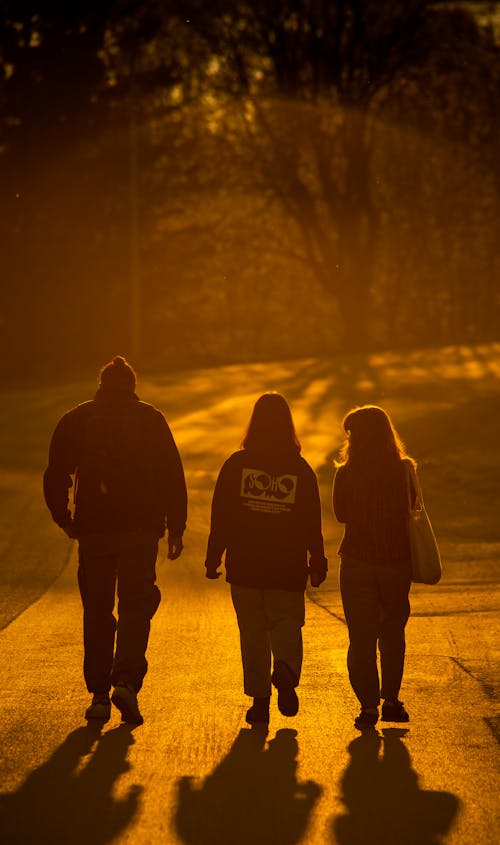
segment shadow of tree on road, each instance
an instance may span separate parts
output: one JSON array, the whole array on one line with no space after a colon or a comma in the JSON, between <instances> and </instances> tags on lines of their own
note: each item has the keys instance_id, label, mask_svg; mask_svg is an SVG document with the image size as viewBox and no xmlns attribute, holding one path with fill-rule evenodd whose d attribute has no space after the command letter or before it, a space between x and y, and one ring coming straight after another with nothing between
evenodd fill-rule
<instances>
[{"instance_id":1,"label":"shadow of tree on road","mask_svg":"<svg viewBox=\"0 0 500 845\"><path fill-rule=\"evenodd\" d=\"M58 845L103 845L110 842L130 824L138 809L141 787L132 787L123 798L116 799L112 793L116 780L131 767L126 759L129 747L134 742L130 726L123 725L101 735L99 726L88 725L74 730L42 766L32 771L17 792L0 795L0 841L5 845L24 845L31 843Z\"/></svg>"},{"instance_id":2,"label":"shadow of tree on road","mask_svg":"<svg viewBox=\"0 0 500 845\"><path fill-rule=\"evenodd\" d=\"M175 820L177 833L187 845L257 845L292 845L301 841L306 831L311 813L322 791L321 787L313 781L298 783L296 777L298 746L295 729L280 729L265 749L266 729L241 729L227 756L198 787L189 776L178 781L178 805Z\"/></svg>"},{"instance_id":3,"label":"shadow of tree on road","mask_svg":"<svg viewBox=\"0 0 500 845\"><path fill-rule=\"evenodd\" d=\"M410 756L402 740L407 731L399 728L388 728L383 730L383 737L375 730L364 732L348 746L350 761L340 780L342 792L341 797L347 812L334 820L332 826L332 840L339 845L404 845L439 845L450 828L460 806L459 799L451 793L423 790L419 787L418 776L412 768Z\"/></svg>"}]
</instances>

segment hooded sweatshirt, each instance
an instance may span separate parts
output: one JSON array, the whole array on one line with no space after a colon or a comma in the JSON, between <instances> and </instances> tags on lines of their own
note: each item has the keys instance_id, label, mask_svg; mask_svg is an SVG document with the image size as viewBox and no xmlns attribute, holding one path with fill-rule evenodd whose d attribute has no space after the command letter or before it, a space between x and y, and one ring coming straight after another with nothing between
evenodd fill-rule
<instances>
[{"instance_id":1,"label":"hooded sweatshirt","mask_svg":"<svg viewBox=\"0 0 500 845\"><path fill-rule=\"evenodd\" d=\"M263 588L277 588L302 592L306 586L309 569L323 573L327 570L321 526L321 508L317 480L314 472L305 459L294 450L281 453L244 449L233 454L222 467L215 487L212 504L211 527L205 564L208 570L215 570L220 564L225 551L226 581L236 585ZM308 551L310 556L308 569Z\"/></svg>"}]
</instances>

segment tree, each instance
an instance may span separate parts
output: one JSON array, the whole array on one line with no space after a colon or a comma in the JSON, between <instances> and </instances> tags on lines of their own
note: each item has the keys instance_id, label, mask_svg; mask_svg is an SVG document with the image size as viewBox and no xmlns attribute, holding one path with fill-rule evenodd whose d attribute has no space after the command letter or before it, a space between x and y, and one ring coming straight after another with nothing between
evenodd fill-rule
<instances>
[{"instance_id":1,"label":"tree","mask_svg":"<svg viewBox=\"0 0 500 845\"><path fill-rule=\"evenodd\" d=\"M339 341L356 350L376 344L452 341L466 330L469 340L498 330L493 303L498 269L494 232L499 200L498 129L499 53L491 34L478 28L468 13L423 0L395 4L386 0L212 0L128 0L47 4L5 1L0 41L1 88L0 175L6 193L0 204L5 272L3 315L4 361L17 368L51 370L69 348L73 365L120 351L130 352L130 254L140 259L145 363L158 359L167 336L171 353L217 358L286 354L287 337L303 336L305 310L310 331L302 345L316 352ZM190 313L190 330L174 316L187 307ZM278 332L280 306L287 316ZM289 339L288 354L299 349ZM480 282L469 284L475 269ZM325 308L333 327L325 327Z\"/></svg>"},{"instance_id":2,"label":"tree","mask_svg":"<svg viewBox=\"0 0 500 845\"><path fill-rule=\"evenodd\" d=\"M98 53L102 44L106 18L100 3L86 2L44 4L39 2L3 2L0 56L3 69L0 174L4 190L2 200L3 304L2 308L4 363L22 370L49 369L75 340L76 314L90 318L90 308L83 307L83 298L79 292L92 290L94 279L81 278L82 257L99 248L91 222L93 172L96 168L94 134L108 107L102 67Z\"/></svg>"},{"instance_id":3,"label":"tree","mask_svg":"<svg viewBox=\"0 0 500 845\"><path fill-rule=\"evenodd\" d=\"M439 146L452 125L462 131L461 146L480 154L496 149L497 129L486 139L477 135L482 122L494 119L494 68L499 59L490 36L481 32L466 11L442 9L427 0L413 0L399 4L369 0L347 0L337 3L282 0L278 2L218 3L205 17L199 3L191 4L190 15L200 32L205 32L214 59L209 67L214 109L221 134L230 135L241 156L241 168L251 171L256 189L279 202L300 237L301 249L294 256L312 270L327 294L337 299L346 342L358 349L373 344L379 284L378 263L384 240L390 236L384 223L392 211L386 207L388 193L384 183L391 182L390 163L385 156L385 173L377 170L383 159L378 152L392 123L420 125L420 130ZM403 198L408 212L430 185L414 184L414 196ZM446 218L437 223L446 242ZM409 170L419 168L418 159L405 163ZM470 181L466 199L474 203ZM463 87L469 88L469 98L463 102ZM434 165L442 164L442 156L433 156ZM483 97L484 89L490 93L490 104ZM444 118L448 121L448 131L440 125ZM417 291L422 291L421 279L416 279Z\"/></svg>"}]
</instances>

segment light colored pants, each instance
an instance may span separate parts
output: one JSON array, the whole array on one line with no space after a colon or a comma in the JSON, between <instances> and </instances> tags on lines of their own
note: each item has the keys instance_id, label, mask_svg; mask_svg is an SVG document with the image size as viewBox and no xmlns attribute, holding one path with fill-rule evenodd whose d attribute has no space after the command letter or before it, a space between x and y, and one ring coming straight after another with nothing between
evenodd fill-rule
<instances>
[{"instance_id":1,"label":"light colored pants","mask_svg":"<svg viewBox=\"0 0 500 845\"><path fill-rule=\"evenodd\" d=\"M271 694L271 654L275 661L284 661L295 675L298 683L301 671L303 652L302 633L301 629L305 620L305 605L303 592L274 589L259 589L231 584L231 595L237 618L239 628L244 680L244 693L252 697L265 697Z\"/></svg>"}]
</instances>

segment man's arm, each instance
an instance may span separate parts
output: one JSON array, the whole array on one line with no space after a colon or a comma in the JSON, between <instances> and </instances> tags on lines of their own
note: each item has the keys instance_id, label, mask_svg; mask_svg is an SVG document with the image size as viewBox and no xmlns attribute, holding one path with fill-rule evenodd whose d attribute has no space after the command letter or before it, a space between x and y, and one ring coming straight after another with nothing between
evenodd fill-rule
<instances>
[{"instance_id":1,"label":"man's arm","mask_svg":"<svg viewBox=\"0 0 500 845\"><path fill-rule=\"evenodd\" d=\"M73 440L72 421L69 415L65 415L58 423L52 437L49 449L49 456L48 465L43 478L43 486L45 501L54 521L72 537L72 519L69 507L69 491L73 483L72 475L74 475L76 468L76 461Z\"/></svg>"},{"instance_id":2,"label":"man's arm","mask_svg":"<svg viewBox=\"0 0 500 845\"><path fill-rule=\"evenodd\" d=\"M160 494L168 532L168 558L173 559L178 558L182 551L183 547L182 537L185 530L187 517L187 491L182 461L171 431L163 415L159 413L160 438L158 450Z\"/></svg>"}]
</instances>

